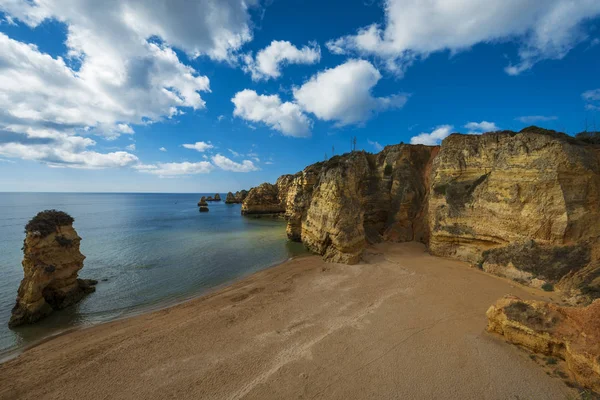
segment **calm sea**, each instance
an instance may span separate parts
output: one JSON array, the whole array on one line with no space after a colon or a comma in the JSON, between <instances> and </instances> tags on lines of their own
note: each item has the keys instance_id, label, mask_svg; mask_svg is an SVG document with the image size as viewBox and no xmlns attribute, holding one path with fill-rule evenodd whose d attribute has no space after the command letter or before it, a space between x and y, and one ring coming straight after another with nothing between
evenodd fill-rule
<instances>
[{"instance_id":1,"label":"calm sea","mask_svg":"<svg viewBox=\"0 0 600 400\"><path fill-rule=\"evenodd\" d=\"M84 194L62 193L0 193L0 316L0 353L5 353L71 327L98 323L174 303L203 293L216 286L235 280L304 252L301 245L287 241L283 221L246 218L240 215L240 205L227 205L222 202L209 204L210 213L199 213L196 205L202 194ZM59 311L37 324L9 331L7 325L23 273L21 265L25 223L38 212L45 209L58 209L71 214L75 219L74 227L82 238L81 251L87 258L79 277L99 280L97 291L75 306Z\"/></svg>"}]
</instances>

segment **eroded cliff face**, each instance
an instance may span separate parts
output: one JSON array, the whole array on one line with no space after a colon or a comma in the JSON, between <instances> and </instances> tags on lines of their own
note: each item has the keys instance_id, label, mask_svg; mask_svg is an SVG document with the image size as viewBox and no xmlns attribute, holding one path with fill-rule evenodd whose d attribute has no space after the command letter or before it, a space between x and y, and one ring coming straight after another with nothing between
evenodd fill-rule
<instances>
[{"instance_id":1,"label":"eroded cliff face","mask_svg":"<svg viewBox=\"0 0 600 400\"><path fill-rule=\"evenodd\" d=\"M457 258L477 265L486 271L527 283L548 281L556 283L566 276L585 270L594 260L594 252L600 233L600 171L598 153L595 147L581 144L566 135L525 131L517 134L512 132L490 133L479 136L469 135L452 135L445 139L433 164L431 191L429 199L430 252L435 255ZM588 277L579 277L584 281L594 278L592 270Z\"/></svg>"},{"instance_id":2,"label":"eroded cliff face","mask_svg":"<svg viewBox=\"0 0 600 400\"><path fill-rule=\"evenodd\" d=\"M78 273L83 267L84 256L80 251L80 238L72 225L72 219L63 213L57 215L55 211L48 211L37 215L44 215L44 219L38 227L27 231L23 247L24 255L23 263L24 277L20 285L16 302L8 325L12 327L35 322L50 314L53 310L62 309L81 300L87 294L93 292L96 281L78 279Z\"/></svg>"},{"instance_id":3,"label":"eroded cliff face","mask_svg":"<svg viewBox=\"0 0 600 400\"><path fill-rule=\"evenodd\" d=\"M387 239L396 241L425 240L429 236L426 221L426 200L430 165L437 147L399 145L389 146L377 155L360 152L355 152L341 156L336 156L325 162L315 164L296 174L281 176L275 185L265 184L251 190L242 208L245 214L267 213L284 213L288 223L287 232L290 239L303 242L310 250L333 262L358 263L367 244Z\"/></svg>"},{"instance_id":4,"label":"eroded cliff face","mask_svg":"<svg viewBox=\"0 0 600 400\"><path fill-rule=\"evenodd\" d=\"M498 132L479 135L451 135L438 147L404 145L388 146L378 154L354 152L312 165L297 174L281 176L275 185L265 184L251 190L243 206L244 213L281 213L288 219L287 233L290 239L303 242L310 250L330 261L349 263L358 262L366 245L380 240L425 242L432 254L466 261L487 271L535 286L553 283L566 291L576 289L591 297L600 297L600 147L582 143L567 135L529 127L521 132Z\"/></svg>"},{"instance_id":5,"label":"eroded cliff face","mask_svg":"<svg viewBox=\"0 0 600 400\"><path fill-rule=\"evenodd\" d=\"M506 296L490 307L486 314L488 318L488 331L503 335L509 342L523 346L537 353L557 357L566 361L566 366L573 380L579 384L600 393L600 299L588 306L583 308L571 307L563 307L539 301L525 301L513 296Z\"/></svg>"}]
</instances>

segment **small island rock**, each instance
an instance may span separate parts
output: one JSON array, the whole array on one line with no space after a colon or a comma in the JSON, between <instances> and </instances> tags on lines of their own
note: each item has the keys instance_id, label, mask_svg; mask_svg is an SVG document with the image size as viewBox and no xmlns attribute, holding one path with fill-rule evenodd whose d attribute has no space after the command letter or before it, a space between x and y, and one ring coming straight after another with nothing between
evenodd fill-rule
<instances>
[{"instance_id":1,"label":"small island rock","mask_svg":"<svg viewBox=\"0 0 600 400\"><path fill-rule=\"evenodd\" d=\"M83 267L84 256L80 251L80 238L72 225L74 219L66 213L54 210L49 210L38 213L26 226L26 236L23 247L24 257L22 264L24 271L24 277L19 288L16 302L9 323L9 328L36 322L56 310L62 309L79 301L87 294L94 292L97 281L78 279L78 273Z\"/></svg>"}]
</instances>

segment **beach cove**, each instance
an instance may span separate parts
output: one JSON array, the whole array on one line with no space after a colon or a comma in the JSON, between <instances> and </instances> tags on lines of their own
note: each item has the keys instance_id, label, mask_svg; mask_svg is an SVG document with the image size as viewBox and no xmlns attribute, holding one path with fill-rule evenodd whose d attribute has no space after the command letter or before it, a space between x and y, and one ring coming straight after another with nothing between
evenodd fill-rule
<instances>
[{"instance_id":1,"label":"beach cove","mask_svg":"<svg viewBox=\"0 0 600 400\"><path fill-rule=\"evenodd\" d=\"M427 255L424 245L415 243L387 244L369 247L364 262L351 266L324 262L317 256L303 257L256 273L216 292L173 307L68 333L31 348L15 359L0 365L0 398L48 399L115 398L241 399L322 398L332 399L363 398L560 399L569 398L577 393L552 374L551 367L541 368L526 352L504 342L500 337L486 332L486 310L496 299L510 293L525 299L549 299L556 296L481 272L462 262Z\"/></svg>"}]
</instances>

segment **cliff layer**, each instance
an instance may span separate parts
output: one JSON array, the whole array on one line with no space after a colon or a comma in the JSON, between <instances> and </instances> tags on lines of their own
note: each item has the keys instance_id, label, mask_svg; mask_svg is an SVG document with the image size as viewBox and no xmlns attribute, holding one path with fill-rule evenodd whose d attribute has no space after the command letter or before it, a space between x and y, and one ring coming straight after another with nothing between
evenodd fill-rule
<instances>
[{"instance_id":1,"label":"cliff layer","mask_svg":"<svg viewBox=\"0 0 600 400\"><path fill-rule=\"evenodd\" d=\"M599 268L586 268L597 259L594 253L600 236L600 166L597 147L582 144L567 136L552 132L529 129L517 134L513 132L490 133L479 136L454 134L445 139L433 165L429 202L430 252L435 255L457 258L477 265L486 271L527 283L560 282L565 276L564 286L578 274L580 282L592 283Z\"/></svg>"},{"instance_id":2,"label":"cliff layer","mask_svg":"<svg viewBox=\"0 0 600 400\"><path fill-rule=\"evenodd\" d=\"M9 324L12 328L22 324L33 323L50 314L53 310L62 309L79 301L87 294L95 291L96 281L78 279L78 273L83 267L84 256L80 251L80 238L72 225L73 219L65 213L52 210L40 213L30 221L26 228L26 236L23 247L24 257L22 264L24 271L24 277L20 285L15 306Z\"/></svg>"},{"instance_id":3,"label":"cliff layer","mask_svg":"<svg viewBox=\"0 0 600 400\"><path fill-rule=\"evenodd\" d=\"M488 318L488 331L503 335L509 342L523 346L535 352L559 358L566 361L566 366L574 380L581 385L600 393L600 299L596 301L587 307L582 308L570 307L561 307L554 304L537 301L523 301L513 296L506 296L490 307L486 314Z\"/></svg>"}]
</instances>

